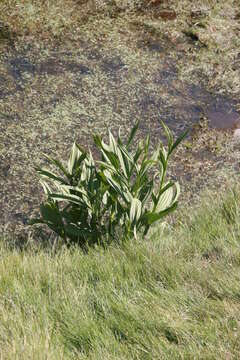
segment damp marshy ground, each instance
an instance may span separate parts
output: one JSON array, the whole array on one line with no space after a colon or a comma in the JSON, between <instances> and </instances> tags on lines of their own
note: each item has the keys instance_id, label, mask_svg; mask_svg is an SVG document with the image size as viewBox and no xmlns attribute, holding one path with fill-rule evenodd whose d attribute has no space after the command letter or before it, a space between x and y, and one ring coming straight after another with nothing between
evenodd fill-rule
<instances>
[{"instance_id":1,"label":"damp marshy ground","mask_svg":"<svg viewBox=\"0 0 240 360\"><path fill-rule=\"evenodd\" d=\"M141 120L139 137L145 137L149 132L152 137L153 147L161 136L160 119L164 121L178 134L186 128L190 128L190 136L177 154L171 168L171 175L178 178L186 189L197 189L208 182L218 183L218 172L221 180L225 168L234 173L238 169L237 154L240 147L232 142L232 133L229 129L238 125L240 63L238 34L240 27L238 2L228 1L223 4L202 2L192 6L191 2L159 1L141 1L128 6L123 2L59 1L41 3L30 0L20 4L14 1L1 1L0 8L0 154L1 187L0 216L2 228L21 232L29 216L38 210L41 194L33 165L42 164L42 152L65 159L74 139L84 146L91 146L91 133L95 131L105 134L108 126L115 132L120 126L124 134L137 119ZM216 130L211 125L228 128Z\"/></svg>"}]
</instances>

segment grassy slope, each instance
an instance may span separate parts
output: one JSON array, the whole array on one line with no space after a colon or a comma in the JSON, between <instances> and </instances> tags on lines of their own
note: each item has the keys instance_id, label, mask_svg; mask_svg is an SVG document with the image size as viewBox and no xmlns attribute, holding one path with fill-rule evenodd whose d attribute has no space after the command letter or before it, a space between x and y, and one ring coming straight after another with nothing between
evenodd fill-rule
<instances>
[{"instance_id":1,"label":"grassy slope","mask_svg":"<svg viewBox=\"0 0 240 360\"><path fill-rule=\"evenodd\" d=\"M2 245L0 256L0 359L9 359L167 359L239 359L240 355L240 291L239 202L240 194L239 189L218 199L208 196L200 202L198 208L189 208L178 214L179 223L173 227L166 228L164 234L155 233L149 241L115 246L106 250L96 249L84 255L79 249L64 249L54 255L42 250L11 251Z\"/></svg>"}]
</instances>

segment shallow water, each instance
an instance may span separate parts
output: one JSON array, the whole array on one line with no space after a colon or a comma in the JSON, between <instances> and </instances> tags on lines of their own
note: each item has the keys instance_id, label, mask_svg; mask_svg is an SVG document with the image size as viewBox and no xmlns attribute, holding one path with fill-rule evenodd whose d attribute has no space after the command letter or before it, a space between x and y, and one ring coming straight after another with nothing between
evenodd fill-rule
<instances>
[{"instance_id":1,"label":"shallow water","mask_svg":"<svg viewBox=\"0 0 240 360\"><path fill-rule=\"evenodd\" d=\"M228 129L233 129L240 128L240 116L238 112L234 111L232 107L228 110L227 111L227 106L222 108L222 106L220 106L216 109L209 109L206 113L212 127L219 129L225 130ZM224 101L223 103L220 105L224 105ZM229 103L225 104L229 106Z\"/></svg>"}]
</instances>

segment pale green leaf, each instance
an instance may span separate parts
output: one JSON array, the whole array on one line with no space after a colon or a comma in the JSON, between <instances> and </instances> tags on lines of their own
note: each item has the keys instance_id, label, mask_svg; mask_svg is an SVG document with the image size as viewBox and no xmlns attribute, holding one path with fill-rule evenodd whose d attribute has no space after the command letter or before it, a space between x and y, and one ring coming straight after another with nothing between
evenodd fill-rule
<instances>
[{"instance_id":1,"label":"pale green leaf","mask_svg":"<svg viewBox=\"0 0 240 360\"><path fill-rule=\"evenodd\" d=\"M139 219L141 215L142 211L142 204L140 200L136 198L133 198L131 202L130 212L129 216L131 224L132 223L137 222Z\"/></svg>"}]
</instances>

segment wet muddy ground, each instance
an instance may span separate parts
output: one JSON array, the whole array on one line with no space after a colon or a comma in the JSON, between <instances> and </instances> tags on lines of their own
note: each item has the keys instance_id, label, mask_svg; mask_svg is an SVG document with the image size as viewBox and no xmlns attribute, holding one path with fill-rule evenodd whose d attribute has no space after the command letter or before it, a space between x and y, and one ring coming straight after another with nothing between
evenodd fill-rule
<instances>
[{"instance_id":1,"label":"wet muddy ground","mask_svg":"<svg viewBox=\"0 0 240 360\"><path fill-rule=\"evenodd\" d=\"M99 38L83 35L77 39L51 44L36 44L30 37L16 43L5 42L1 49L0 58L0 226L7 231L21 232L30 216L37 213L42 195L34 169L35 165L43 164L42 153L47 153L62 159L66 157L74 139L85 147L92 146L91 132L98 132L105 134L108 127L115 131L121 127L123 134L127 133L137 119L141 119L139 137L144 137L150 132L153 148L162 136L159 120L164 120L177 135L187 128L190 129L189 137L178 152L170 170L171 175L179 180L186 188L194 183L196 188L206 183L206 178L215 177L217 172L227 166L237 171L239 145L232 143L232 130L240 126L240 118L237 99L208 90L200 73L198 82L184 79L179 76L178 61L182 62L185 55L184 43L171 43L165 36L145 35L136 31L134 42L119 28L113 33ZM134 32L135 25L131 25Z\"/></svg>"}]
</instances>

